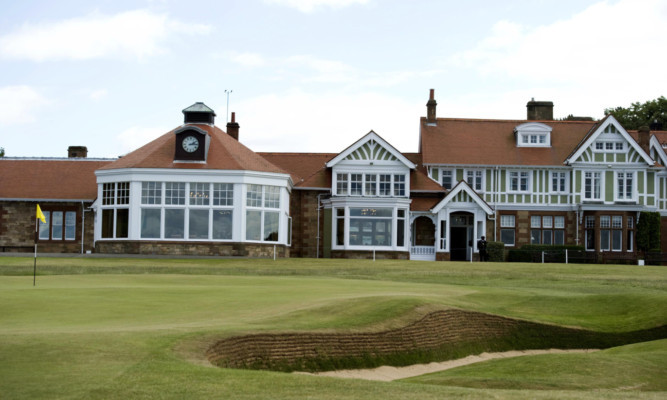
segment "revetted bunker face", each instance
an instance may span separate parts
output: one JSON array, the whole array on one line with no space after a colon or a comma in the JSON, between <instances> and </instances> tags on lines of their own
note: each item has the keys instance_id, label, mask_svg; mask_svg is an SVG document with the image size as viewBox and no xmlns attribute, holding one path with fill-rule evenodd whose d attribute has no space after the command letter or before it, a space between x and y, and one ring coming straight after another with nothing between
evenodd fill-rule
<instances>
[{"instance_id":1,"label":"revetted bunker face","mask_svg":"<svg viewBox=\"0 0 667 400\"><path fill-rule=\"evenodd\" d=\"M518 320L476 312L451 309L433 312L402 328L374 333L291 333L247 335L227 338L219 341L209 348L206 355L211 363L220 367L275 370L280 371L320 371L351 368L369 368L384 365L397 366L454 359L481 352L555 348L570 349L606 348L667 337L667 326L640 331L619 333L597 332Z\"/></svg>"}]
</instances>

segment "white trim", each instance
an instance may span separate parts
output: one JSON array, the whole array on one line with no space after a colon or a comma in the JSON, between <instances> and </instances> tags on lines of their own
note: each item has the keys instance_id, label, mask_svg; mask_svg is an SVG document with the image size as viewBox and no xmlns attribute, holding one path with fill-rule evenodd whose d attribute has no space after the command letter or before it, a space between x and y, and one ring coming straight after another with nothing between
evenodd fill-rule
<instances>
[{"instance_id":1,"label":"white trim","mask_svg":"<svg viewBox=\"0 0 667 400\"><path fill-rule=\"evenodd\" d=\"M594 143L609 125L613 124L616 129L625 140L631 148L635 150L649 166L654 165L654 161L651 158L628 133L612 115L609 115L603 124L597 127L594 133L588 137L588 138L584 143L580 144L577 150L569 157L565 161L566 164L571 164L578 161L584 152L588 149L594 150Z\"/></svg>"},{"instance_id":2,"label":"white trim","mask_svg":"<svg viewBox=\"0 0 667 400\"><path fill-rule=\"evenodd\" d=\"M348 156L370 140L373 140L390 152L395 157L409 169L415 169L416 165L409 160L390 144L379 136L378 134L371 130L371 131L358 140L326 164L329 168L333 167L341 161L345 160L347 156ZM359 160L367 164L373 165L373 160Z\"/></svg>"},{"instance_id":3,"label":"white trim","mask_svg":"<svg viewBox=\"0 0 667 400\"><path fill-rule=\"evenodd\" d=\"M437 213L441 210L447 205L462 191L466 192L484 212L488 215L492 215L493 211L489 205L469 186L465 180L458 183L438 204L431 209L431 213Z\"/></svg>"}]
</instances>

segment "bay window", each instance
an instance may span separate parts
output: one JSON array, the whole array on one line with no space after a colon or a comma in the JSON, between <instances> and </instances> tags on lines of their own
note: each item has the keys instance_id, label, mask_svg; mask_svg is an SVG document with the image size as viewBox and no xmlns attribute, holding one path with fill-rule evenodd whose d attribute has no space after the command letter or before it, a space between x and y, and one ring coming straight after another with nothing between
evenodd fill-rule
<instances>
[{"instance_id":1,"label":"bay window","mask_svg":"<svg viewBox=\"0 0 667 400\"><path fill-rule=\"evenodd\" d=\"M334 221L334 227L333 242L335 247L354 247L383 248L390 249L396 247L406 247L407 209L390 207L372 207L337 207L333 209ZM345 231L347 226L348 231L346 236Z\"/></svg>"},{"instance_id":2,"label":"bay window","mask_svg":"<svg viewBox=\"0 0 667 400\"><path fill-rule=\"evenodd\" d=\"M130 182L112 182L103 184L102 197L102 230L101 234L102 238L127 238L129 231L129 212Z\"/></svg>"}]
</instances>

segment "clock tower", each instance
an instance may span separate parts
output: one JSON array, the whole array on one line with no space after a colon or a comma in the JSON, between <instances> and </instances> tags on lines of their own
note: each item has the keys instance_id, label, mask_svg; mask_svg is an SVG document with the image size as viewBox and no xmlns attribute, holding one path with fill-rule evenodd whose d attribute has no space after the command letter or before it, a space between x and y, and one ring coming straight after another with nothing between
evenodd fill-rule
<instances>
[{"instance_id":1,"label":"clock tower","mask_svg":"<svg viewBox=\"0 0 667 400\"><path fill-rule=\"evenodd\" d=\"M198 102L183 110L184 118L184 125L175 131L176 138L175 143L175 147L174 160L188 162L205 162L210 142L210 137L207 131L196 125L204 125L213 126L216 113L202 102Z\"/></svg>"}]
</instances>

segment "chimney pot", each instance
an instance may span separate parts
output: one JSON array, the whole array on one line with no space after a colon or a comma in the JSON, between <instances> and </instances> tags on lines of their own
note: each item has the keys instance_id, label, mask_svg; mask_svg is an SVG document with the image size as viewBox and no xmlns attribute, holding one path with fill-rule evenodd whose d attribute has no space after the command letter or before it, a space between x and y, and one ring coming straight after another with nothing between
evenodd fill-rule
<instances>
[{"instance_id":1,"label":"chimney pot","mask_svg":"<svg viewBox=\"0 0 667 400\"><path fill-rule=\"evenodd\" d=\"M231 112L231 120L226 126L227 130L227 134L231 136L233 138L238 141L239 135L239 129L240 127L238 123L236 122L235 117L235 112Z\"/></svg>"},{"instance_id":2,"label":"chimney pot","mask_svg":"<svg viewBox=\"0 0 667 400\"><path fill-rule=\"evenodd\" d=\"M436 122L436 111L437 103L435 99L434 98L434 89L430 89L430 92L429 99L426 105L427 107L427 123L435 124Z\"/></svg>"},{"instance_id":3,"label":"chimney pot","mask_svg":"<svg viewBox=\"0 0 667 400\"><path fill-rule=\"evenodd\" d=\"M553 120L553 102L549 101L535 101L533 97L526 105L527 109L527 120Z\"/></svg>"},{"instance_id":4,"label":"chimney pot","mask_svg":"<svg viewBox=\"0 0 667 400\"><path fill-rule=\"evenodd\" d=\"M87 156L87 147L85 146L69 146L68 149L68 158L86 158Z\"/></svg>"}]
</instances>

